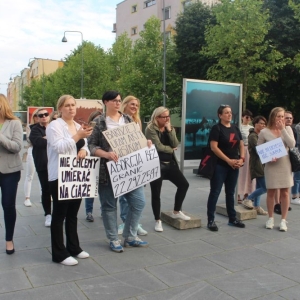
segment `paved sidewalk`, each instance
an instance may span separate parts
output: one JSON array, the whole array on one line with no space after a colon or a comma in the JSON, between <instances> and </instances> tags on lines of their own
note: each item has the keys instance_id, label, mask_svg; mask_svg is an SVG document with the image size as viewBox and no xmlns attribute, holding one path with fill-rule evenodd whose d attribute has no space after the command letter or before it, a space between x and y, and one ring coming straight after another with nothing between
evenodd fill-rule
<instances>
[{"instance_id":1,"label":"paved sidewalk","mask_svg":"<svg viewBox=\"0 0 300 300\"><path fill-rule=\"evenodd\" d=\"M17 200L17 222L14 240L16 253L10 256L5 253L3 211L0 212L1 249L0 254L0 300L79 299L115 300L120 299L181 299L221 300L238 299L256 299L265 300L300 299L300 206L292 205L292 210L288 216L288 232L278 231L280 216L275 216L275 226L273 230L263 228L267 217L261 216L254 220L246 221L246 229L233 228L227 225L227 218L217 215L216 219L219 229L218 233L207 231L206 226L206 203L209 190L209 181L195 176L190 168L184 172L191 185L183 206L184 211L200 216L204 227L200 228L180 231L163 224L164 231L160 233L154 232L154 221L151 206L149 185L145 188L147 201L141 222L149 234L145 238L151 245L147 248L126 248L123 253L114 253L109 250L99 210L99 200L95 198L94 211L95 223L88 223L85 219L84 203L82 203L79 214L78 230L82 248L92 256L88 259L79 260L79 264L72 267L51 263L50 230L44 226L44 218L41 203L37 175L35 174L32 191L32 207L24 207L24 202L23 181L26 174L23 170ZM168 182L164 182L162 192L162 210L172 210L175 188ZM218 202L224 204L224 192ZM261 202L265 209L265 196Z\"/></svg>"}]
</instances>

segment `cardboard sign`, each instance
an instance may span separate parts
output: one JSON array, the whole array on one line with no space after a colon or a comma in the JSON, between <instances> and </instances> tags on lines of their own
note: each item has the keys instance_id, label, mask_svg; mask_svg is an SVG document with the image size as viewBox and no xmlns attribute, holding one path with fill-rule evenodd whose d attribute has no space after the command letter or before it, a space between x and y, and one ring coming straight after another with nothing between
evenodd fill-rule
<instances>
[{"instance_id":1,"label":"cardboard sign","mask_svg":"<svg viewBox=\"0 0 300 300\"><path fill-rule=\"evenodd\" d=\"M125 156L119 158L118 162L111 161L107 163L108 170L113 188L114 196L116 198L150 182L153 181L161 176L160 171L160 164L158 154L154 145L150 148L146 147L142 149L129 154Z\"/></svg>"},{"instance_id":2,"label":"cardboard sign","mask_svg":"<svg viewBox=\"0 0 300 300\"><path fill-rule=\"evenodd\" d=\"M77 198L98 197L99 170L100 162L100 158L87 156L79 161L75 155L59 155L58 168L58 199L60 200L79 199Z\"/></svg>"},{"instance_id":3,"label":"cardboard sign","mask_svg":"<svg viewBox=\"0 0 300 300\"><path fill-rule=\"evenodd\" d=\"M128 154L143 148L147 146L147 141L145 135L141 131L139 127L134 121L123 126L120 126L109 130L103 131L103 134L110 145L112 149L118 156L118 157L122 157Z\"/></svg>"},{"instance_id":4,"label":"cardboard sign","mask_svg":"<svg viewBox=\"0 0 300 300\"><path fill-rule=\"evenodd\" d=\"M280 137L278 138L273 140L265 143L258 146L256 146L256 149L262 164L272 161L273 158L279 158L288 155L287 151L281 138Z\"/></svg>"}]
</instances>

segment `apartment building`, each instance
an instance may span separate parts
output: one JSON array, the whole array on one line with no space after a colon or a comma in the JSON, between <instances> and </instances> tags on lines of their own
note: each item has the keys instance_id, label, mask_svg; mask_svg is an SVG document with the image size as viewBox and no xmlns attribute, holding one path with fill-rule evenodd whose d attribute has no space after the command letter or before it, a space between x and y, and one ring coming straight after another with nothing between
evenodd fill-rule
<instances>
[{"instance_id":1,"label":"apartment building","mask_svg":"<svg viewBox=\"0 0 300 300\"><path fill-rule=\"evenodd\" d=\"M28 68L24 68L20 73L21 74L9 79L12 81L8 84L7 93L7 97L11 107L15 111L19 111L19 103L22 103L23 100L22 95L25 87L29 85L33 79L40 79L44 75L48 75L54 72L59 68L63 67L64 63L63 61L51 60L52 59L33 58L28 64Z\"/></svg>"},{"instance_id":2,"label":"apartment building","mask_svg":"<svg viewBox=\"0 0 300 300\"><path fill-rule=\"evenodd\" d=\"M164 20L163 12L163 8L165 5L165 31L167 36L171 36L174 31L175 23L178 14L182 12L189 5L198 0L125 0L117 4L116 13L116 22L113 26L113 32L115 32L117 37L126 32L130 38L134 41L140 37L139 33L144 29L144 25L151 16L155 16L161 20ZM202 3L210 6L219 2L218 0L201 0ZM161 32L163 32L163 22L161 22Z\"/></svg>"}]
</instances>

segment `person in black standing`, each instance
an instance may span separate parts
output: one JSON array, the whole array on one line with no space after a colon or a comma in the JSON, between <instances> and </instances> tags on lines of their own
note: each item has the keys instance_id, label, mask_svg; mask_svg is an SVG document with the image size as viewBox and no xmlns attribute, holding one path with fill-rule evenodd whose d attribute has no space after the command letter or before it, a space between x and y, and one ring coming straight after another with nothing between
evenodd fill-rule
<instances>
[{"instance_id":1,"label":"person in black standing","mask_svg":"<svg viewBox=\"0 0 300 300\"><path fill-rule=\"evenodd\" d=\"M223 184L225 185L226 203L227 212L229 219L228 225L235 226L235 227L244 228L245 224L236 219L236 212L234 206L234 196L239 172L239 168L243 166L245 157L244 156L244 146L241 133L238 127L231 123L232 119L232 111L230 105L221 105L218 110L219 123L213 126L209 138L211 149L218 158L213 177L210 180L210 192L207 204L207 211L208 221L207 228L212 231L218 231L218 228L214 221L216 206Z\"/></svg>"},{"instance_id":2,"label":"person in black standing","mask_svg":"<svg viewBox=\"0 0 300 300\"><path fill-rule=\"evenodd\" d=\"M47 156L47 149L46 128L49 123L49 115L48 111L44 108L40 108L36 113L38 117L38 123L33 126L29 135L29 139L33 146L32 153L35 166L39 179L42 191L42 203L46 219L45 220L45 226L50 228L51 224L51 202L50 189L48 179L48 174L47 165L48 161Z\"/></svg>"}]
</instances>

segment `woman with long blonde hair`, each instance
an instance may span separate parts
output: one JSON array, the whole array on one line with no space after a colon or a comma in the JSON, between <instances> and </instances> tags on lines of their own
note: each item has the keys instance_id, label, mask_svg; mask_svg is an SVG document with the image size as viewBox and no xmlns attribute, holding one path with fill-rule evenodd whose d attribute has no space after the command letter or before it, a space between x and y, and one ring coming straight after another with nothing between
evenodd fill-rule
<instances>
[{"instance_id":1,"label":"woman with long blonde hair","mask_svg":"<svg viewBox=\"0 0 300 300\"><path fill-rule=\"evenodd\" d=\"M15 208L18 183L21 176L21 171L23 168L20 154L23 144L23 131L21 122L18 118L14 116L6 97L2 94L0 94L0 155L1 159L0 170L0 184L2 200L2 205L4 213L5 234L6 244L6 254L13 254L15 251L13 242L13 238L16 219L16 206Z\"/></svg>"}]
</instances>

